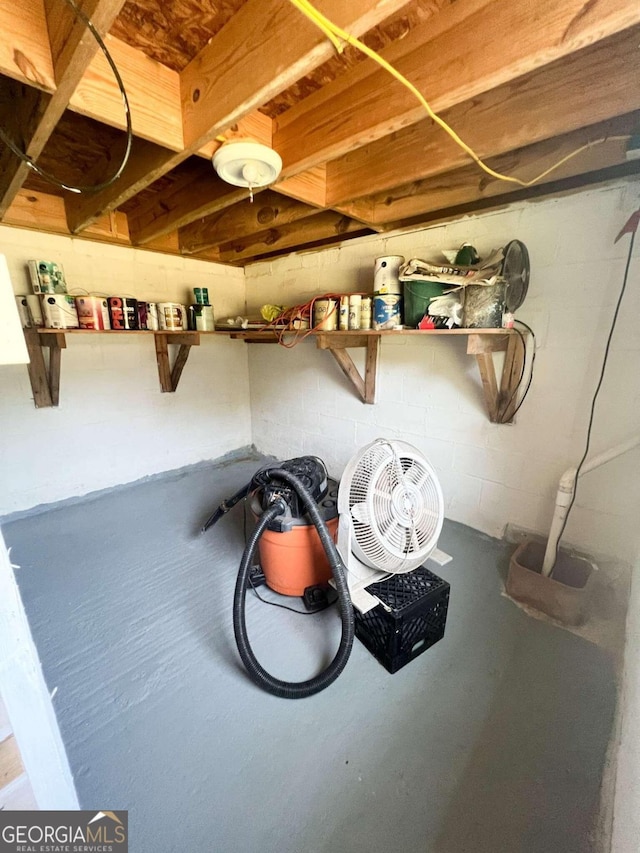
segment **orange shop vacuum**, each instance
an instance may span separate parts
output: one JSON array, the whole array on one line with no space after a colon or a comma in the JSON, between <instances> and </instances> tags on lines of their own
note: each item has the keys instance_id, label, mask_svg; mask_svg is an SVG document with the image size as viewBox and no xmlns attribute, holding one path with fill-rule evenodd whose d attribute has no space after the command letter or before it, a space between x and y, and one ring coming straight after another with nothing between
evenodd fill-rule
<instances>
[{"instance_id":1,"label":"orange shop vacuum","mask_svg":"<svg viewBox=\"0 0 640 853\"><path fill-rule=\"evenodd\" d=\"M353 609L346 580L346 571L335 544L338 526L338 482L329 478L324 463L318 457L306 456L270 465L258 471L246 485L219 506L203 526L203 533L242 500L247 499L256 524L248 538L240 566L234 594L233 612L234 630L238 651L251 679L266 691L280 697L294 699L313 695L331 684L343 670L351 651L355 633ZM280 595L302 597L308 611L317 612L337 602L342 626L340 645L333 660L323 672L304 682L286 682L272 676L257 661L250 644L245 623L245 604L247 588L254 588L263 583Z\"/></svg>"},{"instance_id":2,"label":"orange shop vacuum","mask_svg":"<svg viewBox=\"0 0 640 853\"><path fill-rule=\"evenodd\" d=\"M338 526L338 512L337 508L338 482L328 477L324 463L317 457L307 456L294 459L259 470L248 484L222 503L202 528L204 533L241 500L247 498L252 515L255 521L278 499L282 499L286 506L284 513L274 518L267 526L259 540L259 565L253 565L249 580L255 586L265 583L270 589L285 596L302 597L309 610L325 600L332 571L317 530L304 508L301 497L292 485L271 475L271 469L280 468L297 476L313 499L328 530L335 543Z\"/></svg>"}]
</instances>

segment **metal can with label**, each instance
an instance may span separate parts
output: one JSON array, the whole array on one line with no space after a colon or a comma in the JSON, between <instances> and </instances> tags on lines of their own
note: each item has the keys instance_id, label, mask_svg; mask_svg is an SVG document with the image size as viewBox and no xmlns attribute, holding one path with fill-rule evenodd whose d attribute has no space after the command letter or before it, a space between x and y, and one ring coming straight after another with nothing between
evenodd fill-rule
<instances>
[{"instance_id":1,"label":"metal can with label","mask_svg":"<svg viewBox=\"0 0 640 853\"><path fill-rule=\"evenodd\" d=\"M111 328L108 308L107 299L102 297L82 296L84 297L76 297L76 306L80 328L84 329L101 330L108 330Z\"/></svg>"},{"instance_id":2,"label":"metal can with label","mask_svg":"<svg viewBox=\"0 0 640 853\"><path fill-rule=\"evenodd\" d=\"M137 300L132 298L114 296L107 299L112 330L138 330L138 307Z\"/></svg>"},{"instance_id":3,"label":"metal can with label","mask_svg":"<svg viewBox=\"0 0 640 853\"><path fill-rule=\"evenodd\" d=\"M401 324L401 296L396 294L374 294L373 301L373 329L380 330L393 329Z\"/></svg>"},{"instance_id":4,"label":"metal can with label","mask_svg":"<svg viewBox=\"0 0 640 853\"><path fill-rule=\"evenodd\" d=\"M43 299L42 305L46 327L54 329L71 329L78 328L79 324L74 297L64 294L47 294Z\"/></svg>"},{"instance_id":5,"label":"metal can with label","mask_svg":"<svg viewBox=\"0 0 640 853\"><path fill-rule=\"evenodd\" d=\"M19 295L15 297L21 324L25 328L30 328L34 325L32 319L28 304L26 295Z\"/></svg>"},{"instance_id":6,"label":"metal can with label","mask_svg":"<svg viewBox=\"0 0 640 853\"><path fill-rule=\"evenodd\" d=\"M371 328L372 314L372 297L366 296L362 297L361 306L360 329L367 330Z\"/></svg>"},{"instance_id":7,"label":"metal can with label","mask_svg":"<svg viewBox=\"0 0 640 853\"><path fill-rule=\"evenodd\" d=\"M349 330L356 330L360 329L361 311L361 300L362 298L360 294L352 294L349 298Z\"/></svg>"},{"instance_id":8,"label":"metal can with label","mask_svg":"<svg viewBox=\"0 0 640 853\"><path fill-rule=\"evenodd\" d=\"M349 295L340 296L339 309L339 329L345 331L349 328Z\"/></svg>"}]
</instances>

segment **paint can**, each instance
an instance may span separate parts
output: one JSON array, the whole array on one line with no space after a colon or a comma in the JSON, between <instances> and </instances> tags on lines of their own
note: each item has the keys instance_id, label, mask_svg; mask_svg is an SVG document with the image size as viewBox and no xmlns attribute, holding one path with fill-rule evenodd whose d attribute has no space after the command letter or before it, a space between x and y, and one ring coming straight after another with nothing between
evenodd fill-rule
<instances>
[{"instance_id":1,"label":"paint can","mask_svg":"<svg viewBox=\"0 0 640 853\"><path fill-rule=\"evenodd\" d=\"M372 314L372 297L366 296L362 297L361 306L361 310L360 329L367 330L371 328Z\"/></svg>"},{"instance_id":2,"label":"paint can","mask_svg":"<svg viewBox=\"0 0 640 853\"><path fill-rule=\"evenodd\" d=\"M107 330L111 329L107 299L102 297L84 296L80 297L76 297L76 306L80 328L84 329L101 330Z\"/></svg>"},{"instance_id":3,"label":"paint can","mask_svg":"<svg viewBox=\"0 0 640 853\"><path fill-rule=\"evenodd\" d=\"M330 299L319 299L314 302L314 312L313 316L314 328L324 331L332 331L337 329L338 315L338 304L336 300Z\"/></svg>"},{"instance_id":4,"label":"paint can","mask_svg":"<svg viewBox=\"0 0 640 853\"><path fill-rule=\"evenodd\" d=\"M138 330L147 330L148 326L148 303L144 301L139 300L137 308L138 314Z\"/></svg>"},{"instance_id":5,"label":"paint can","mask_svg":"<svg viewBox=\"0 0 640 853\"><path fill-rule=\"evenodd\" d=\"M34 294L67 294L67 288L63 270L59 264L53 262L41 260L28 260L28 267L32 286Z\"/></svg>"},{"instance_id":6,"label":"paint can","mask_svg":"<svg viewBox=\"0 0 640 853\"><path fill-rule=\"evenodd\" d=\"M43 299L42 303L45 325L47 328L58 329L71 329L80 327L74 297L64 294L47 294Z\"/></svg>"},{"instance_id":7,"label":"paint can","mask_svg":"<svg viewBox=\"0 0 640 853\"><path fill-rule=\"evenodd\" d=\"M27 295L26 298L32 322L35 327L40 327L44 326L44 321L42 309L42 297L39 295Z\"/></svg>"},{"instance_id":8,"label":"paint can","mask_svg":"<svg viewBox=\"0 0 640 853\"><path fill-rule=\"evenodd\" d=\"M399 278L399 271L401 266L404 262L404 256L383 256L375 259L374 270L374 293L383 294L401 294L401 284Z\"/></svg>"},{"instance_id":9,"label":"paint can","mask_svg":"<svg viewBox=\"0 0 640 853\"><path fill-rule=\"evenodd\" d=\"M209 305L197 304L191 304L188 309L188 327L190 330L206 332L207 331L215 331L214 320L213 307Z\"/></svg>"},{"instance_id":10,"label":"paint can","mask_svg":"<svg viewBox=\"0 0 640 853\"><path fill-rule=\"evenodd\" d=\"M134 330L138 329L138 304L136 299L131 298L114 296L107 299L108 307L112 330Z\"/></svg>"},{"instance_id":11,"label":"paint can","mask_svg":"<svg viewBox=\"0 0 640 853\"><path fill-rule=\"evenodd\" d=\"M339 330L346 331L349 327L349 295L340 296L339 309Z\"/></svg>"},{"instance_id":12,"label":"paint can","mask_svg":"<svg viewBox=\"0 0 640 853\"><path fill-rule=\"evenodd\" d=\"M23 328L30 328L34 326L28 304L26 295L19 295L15 297L21 324Z\"/></svg>"},{"instance_id":13,"label":"paint can","mask_svg":"<svg viewBox=\"0 0 640 853\"><path fill-rule=\"evenodd\" d=\"M349 330L356 330L360 329L361 315L361 305L362 297L358 294L352 294L349 298Z\"/></svg>"},{"instance_id":14,"label":"paint can","mask_svg":"<svg viewBox=\"0 0 640 853\"><path fill-rule=\"evenodd\" d=\"M196 304L205 305L209 305L209 297L208 288L193 288L194 299Z\"/></svg>"},{"instance_id":15,"label":"paint can","mask_svg":"<svg viewBox=\"0 0 640 853\"><path fill-rule=\"evenodd\" d=\"M158 310L157 303L153 302L147 302L146 305L147 310L146 317L146 326L148 330L155 331L159 330Z\"/></svg>"},{"instance_id":16,"label":"paint can","mask_svg":"<svg viewBox=\"0 0 640 853\"><path fill-rule=\"evenodd\" d=\"M401 324L401 296L396 294L374 294L373 301L373 329L378 330L393 329Z\"/></svg>"},{"instance_id":17,"label":"paint can","mask_svg":"<svg viewBox=\"0 0 640 853\"><path fill-rule=\"evenodd\" d=\"M179 331L184 329L185 311L184 307L180 304L167 302L168 303L157 303L157 308L159 329L165 331Z\"/></svg>"}]
</instances>

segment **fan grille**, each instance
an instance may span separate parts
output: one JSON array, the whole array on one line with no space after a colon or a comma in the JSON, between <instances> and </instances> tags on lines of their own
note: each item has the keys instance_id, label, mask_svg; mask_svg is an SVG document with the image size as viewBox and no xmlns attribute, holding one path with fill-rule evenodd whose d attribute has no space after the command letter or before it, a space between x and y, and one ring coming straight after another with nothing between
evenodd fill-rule
<instances>
[{"instance_id":1,"label":"fan grille","mask_svg":"<svg viewBox=\"0 0 640 853\"><path fill-rule=\"evenodd\" d=\"M425 560L435 546L442 524L443 500L434 470L427 461L417 450L402 442L391 442L380 440L365 448L354 469L349 486L349 507L356 544L369 564L380 570L398 573L410 571Z\"/></svg>"}]
</instances>

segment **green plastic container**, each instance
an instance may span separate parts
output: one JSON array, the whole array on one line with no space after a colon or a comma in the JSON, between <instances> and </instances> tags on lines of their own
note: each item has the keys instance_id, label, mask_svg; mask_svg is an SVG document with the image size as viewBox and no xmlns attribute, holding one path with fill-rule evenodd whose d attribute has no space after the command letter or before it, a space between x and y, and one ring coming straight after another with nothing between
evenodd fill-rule
<instances>
[{"instance_id":1,"label":"green plastic container","mask_svg":"<svg viewBox=\"0 0 640 853\"><path fill-rule=\"evenodd\" d=\"M426 313L430 302L434 298L442 295L446 289L451 287L435 281L412 280L403 282L404 296L404 325L410 327L416 328Z\"/></svg>"}]
</instances>

